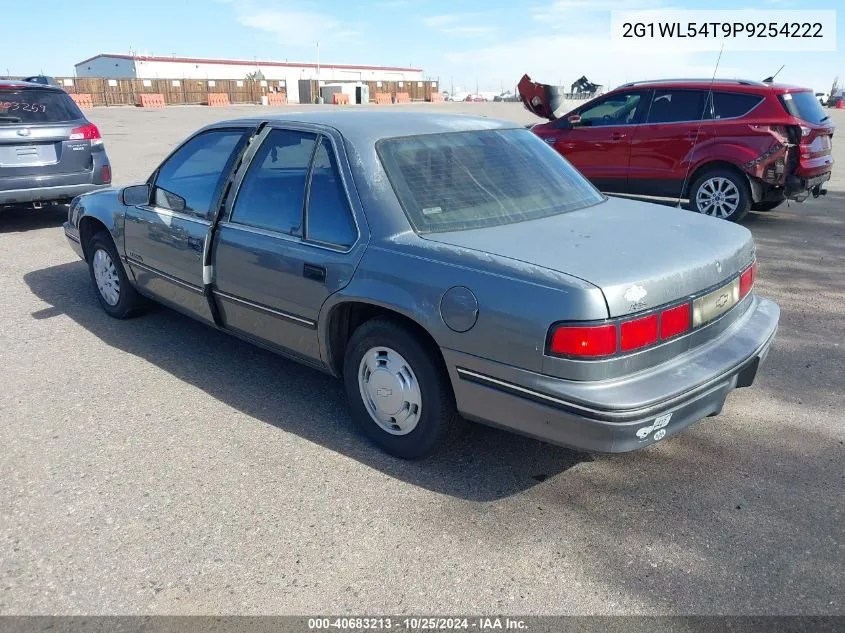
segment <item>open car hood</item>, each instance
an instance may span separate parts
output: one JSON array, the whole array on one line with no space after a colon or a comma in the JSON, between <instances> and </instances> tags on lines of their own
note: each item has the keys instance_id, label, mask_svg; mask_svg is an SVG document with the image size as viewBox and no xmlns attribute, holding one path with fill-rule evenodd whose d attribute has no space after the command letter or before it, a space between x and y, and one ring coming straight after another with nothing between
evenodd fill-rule
<instances>
[{"instance_id":1,"label":"open car hood","mask_svg":"<svg viewBox=\"0 0 845 633\"><path fill-rule=\"evenodd\" d=\"M520 81L517 88L521 99L525 107L537 116L552 121L560 117L558 111L562 106L563 96L559 87L533 82L526 73Z\"/></svg>"}]
</instances>

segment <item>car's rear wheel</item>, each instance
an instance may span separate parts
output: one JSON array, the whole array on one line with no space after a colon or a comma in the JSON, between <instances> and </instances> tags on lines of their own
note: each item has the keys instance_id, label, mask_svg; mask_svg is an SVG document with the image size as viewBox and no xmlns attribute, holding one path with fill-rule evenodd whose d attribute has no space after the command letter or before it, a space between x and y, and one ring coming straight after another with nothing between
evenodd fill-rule
<instances>
[{"instance_id":1,"label":"car's rear wheel","mask_svg":"<svg viewBox=\"0 0 845 633\"><path fill-rule=\"evenodd\" d=\"M750 190L746 177L730 169L717 168L706 171L697 177L690 189L690 201L692 210L721 219L738 222L746 215L750 208L751 202Z\"/></svg>"},{"instance_id":2,"label":"car's rear wheel","mask_svg":"<svg viewBox=\"0 0 845 633\"><path fill-rule=\"evenodd\" d=\"M412 331L389 319L376 318L366 322L355 331L348 344L344 360L344 382L354 419L365 434L387 453L403 459L416 459L428 455L450 436L457 424L457 415L451 386L439 358Z\"/></svg>"},{"instance_id":3,"label":"car's rear wheel","mask_svg":"<svg viewBox=\"0 0 845 633\"><path fill-rule=\"evenodd\" d=\"M784 203L784 200L780 200L778 201L770 201L754 203L751 206L751 210L761 212L765 212L770 211L776 208Z\"/></svg>"},{"instance_id":4,"label":"car's rear wheel","mask_svg":"<svg viewBox=\"0 0 845 633\"><path fill-rule=\"evenodd\" d=\"M106 232L99 232L92 236L88 244L87 252L90 276L100 304L106 313L115 318L123 319L131 316L136 313L141 306L141 298L129 281L111 237Z\"/></svg>"}]
</instances>

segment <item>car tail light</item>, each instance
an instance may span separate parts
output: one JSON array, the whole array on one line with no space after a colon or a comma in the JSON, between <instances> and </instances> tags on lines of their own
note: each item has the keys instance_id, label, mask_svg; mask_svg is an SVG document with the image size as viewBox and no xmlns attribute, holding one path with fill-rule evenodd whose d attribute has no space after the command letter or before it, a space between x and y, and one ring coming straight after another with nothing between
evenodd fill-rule
<instances>
[{"instance_id":1,"label":"car tail light","mask_svg":"<svg viewBox=\"0 0 845 633\"><path fill-rule=\"evenodd\" d=\"M665 310L661 313L660 324L660 336L661 340L667 340L688 331L691 327L690 320L690 304L687 303Z\"/></svg>"},{"instance_id":2,"label":"car tail light","mask_svg":"<svg viewBox=\"0 0 845 633\"><path fill-rule=\"evenodd\" d=\"M689 298L686 302L652 312L646 315L616 319L598 324L566 324L551 327L547 353L559 356L586 358L598 358L619 355L654 346L709 324L729 311L752 291L756 278L757 264L755 260L750 266L719 287Z\"/></svg>"},{"instance_id":3,"label":"car tail light","mask_svg":"<svg viewBox=\"0 0 845 633\"><path fill-rule=\"evenodd\" d=\"M740 277L740 298L747 296L752 289L756 278L756 268L757 266L756 261L744 271L742 273Z\"/></svg>"},{"instance_id":4,"label":"car tail light","mask_svg":"<svg viewBox=\"0 0 845 633\"><path fill-rule=\"evenodd\" d=\"M620 328L621 336L620 346L622 351L630 351L644 347L656 343L658 338L658 317L656 313L651 315L622 323Z\"/></svg>"},{"instance_id":5,"label":"car tail light","mask_svg":"<svg viewBox=\"0 0 845 633\"><path fill-rule=\"evenodd\" d=\"M599 357L615 354L617 350L617 333L615 324L592 326L557 326L552 333L550 344L550 351L555 354L570 356L587 357Z\"/></svg>"},{"instance_id":6,"label":"car tail light","mask_svg":"<svg viewBox=\"0 0 845 633\"><path fill-rule=\"evenodd\" d=\"M101 144L102 142L101 135L98 128L92 123L88 123L87 125L75 128L70 132L69 140L90 140L92 145Z\"/></svg>"},{"instance_id":7,"label":"car tail light","mask_svg":"<svg viewBox=\"0 0 845 633\"><path fill-rule=\"evenodd\" d=\"M101 178L104 184L111 184L111 172L110 165L106 164L107 165L103 165L101 172Z\"/></svg>"}]
</instances>

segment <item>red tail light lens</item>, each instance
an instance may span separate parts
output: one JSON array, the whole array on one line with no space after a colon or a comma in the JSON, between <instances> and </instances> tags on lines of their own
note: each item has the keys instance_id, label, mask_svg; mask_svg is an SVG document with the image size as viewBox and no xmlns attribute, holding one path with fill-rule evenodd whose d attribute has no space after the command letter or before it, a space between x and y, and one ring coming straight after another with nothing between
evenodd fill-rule
<instances>
[{"instance_id":1,"label":"red tail light lens","mask_svg":"<svg viewBox=\"0 0 845 633\"><path fill-rule=\"evenodd\" d=\"M618 319L597 325L569 325L551 326L547 353L562 356L589 358L616 356L654 346L704 326L733 308L739 301L750 293L756 280L757 263L755 261L740 274L739 279L735 276L715 290L711 289L697 296L692 296L684 303L639 317Z\"/></svg>"},{"instance_id":2,"label":"red tail light lens","mask_svg":"<svg viewBox=\"0 0 845 633\"><path fill-rule=\"evenodd\" d=\"M691 327L690 322L690 305L686 303L664 311L661 313L660 336L661 340L666 340L688 331Z\"/></svg>"},{"instance_id":3,"label":"red tail light lens","mask_svg":"<svg viewBox=\"0 0 845 633\"><path fill-rule=\"evenodd\" d=\"M102 166L101 174L102 180L104 184L111 184L111 172L110 165L107 164Z\"/></svg>"},{"instance_id":4,"label":"red tail light lens","mask_svg":"<svg viewBox=\"0 0 845 633\"><path fill-rule=\"evenodd\" d=\"M740 275L740 298L744 298L752 289L756 278L756 261Z\"/></svg>"},{"instance_id":5,"label":"red tail light lens","mask_svg":"<svg viewBox=\"0 0 845 633\"><path fill-rule=\"evenodd\" d=\"M87 124L87 125L75 128L71 132L69 140L90 140L95 141L101 139L101 135L97 127L92 123Z\"/></svg>"},{"instance_id":6,"label":"red tail light lens","mask_svg":"<svg viewBox=\"0 0 845 633\"><path fill-rule=\"evenodd\" d=\"M550 351L555 354L571 356L588 357L594 357L607 356L616 353L617 347L616 325L611 325L587 326L559 326L553 332L550 344Z\"/></svg>"},{"instance_id":7,"label":"red tail light lens","mask_svg":"<svg viewBox=\"0 0 845 633\"><path fill-rule=\"evenodd\" d=\"M622 323L620 327L621 335L621 351L630 351L656 343L658 335L658 317L655 313L648 316Z\"/></svg>"}]
</instances>

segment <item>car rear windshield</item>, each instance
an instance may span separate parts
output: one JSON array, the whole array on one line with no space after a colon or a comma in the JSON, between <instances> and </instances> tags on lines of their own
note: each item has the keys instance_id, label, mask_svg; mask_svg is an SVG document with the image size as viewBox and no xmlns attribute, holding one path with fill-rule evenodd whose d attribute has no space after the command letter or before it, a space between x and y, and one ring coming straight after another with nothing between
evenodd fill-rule
<instances>
[{"instance_id":1,"label":"car rear windshield","mask_svg":"<svg viewBox=\"0 0 845 633\"><path fill-rule=\"evenodd\" d=\"M0 125L22 123L28 124L41 123L58 123L72 121L85 118L82 113L69 95L59 90L29 89L15 90L0 89Z\"/></svg>"},{"instance_id":2,"label":"car rear windshield","mask_svg":"<svg viewBox=\"0 0 845 633\"><path fill-rule=\"evenodd\" d=\"M817 124L821 123L829 118L821 106L818 100L812 92L794 92L780 95L779 99L788 113L791 115L813 124Z\"/></svg>"},{"instance_id":3,"label":"car rear windshield","mask_svg":"<svg viewBox=\"0 0 845 633\"><path fill-rule=\"evenodd\" d=\"M555 215L588 207L604 200L603 195L563 158L530 131L522 129L506 129L448 133L385 139L377 143L377 150L392 185L414 229L420 233L443 232L496 226Z\"/></svg>"}]
</instances>

